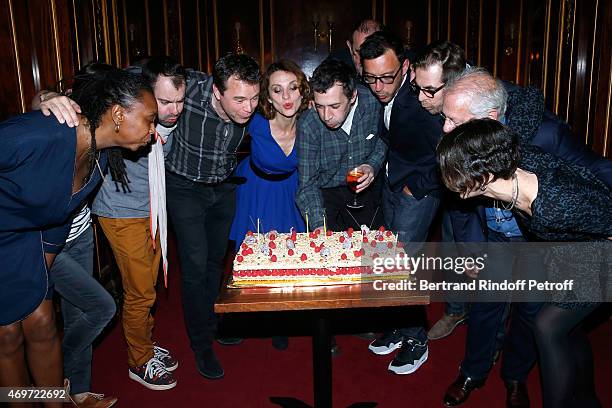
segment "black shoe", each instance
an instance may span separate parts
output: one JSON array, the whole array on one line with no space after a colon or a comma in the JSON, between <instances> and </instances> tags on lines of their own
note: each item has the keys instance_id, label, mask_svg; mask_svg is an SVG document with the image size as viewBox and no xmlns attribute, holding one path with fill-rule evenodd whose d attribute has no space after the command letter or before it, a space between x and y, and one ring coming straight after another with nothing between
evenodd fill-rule
<instances>
[{"instance_id":1,"label":"black shoe","mask_svg":"<svg viewBox=\"0 0 612 408\"><path fill-rule=\"evenodd\" d=\"M506 406L509 408L530 408L530 403L526 384L521 382L515 381L505 381L505 386L507 391L506 400Z\"/></svg>"},{"instance_id":2,"label":"black shoe","mask_svg":"<svg viewBox=\"0 0 612 408\"><path fill-rule=\"evenodd\" d=\"M443 402L445 406L450 407L458 406L466 401L473 390L482 387L484 384L486 379L475 380L460 373L457 378L447 389L444 396Z\"/></svg>"},{"instance_id":3,"label":"black shoe","mask_svg":"<svg viewBox=\"0 0 612 408\"><path fill-rule=\"evenodd\" d=\"M224 371L217 358L213 350L207 350L196 356L196 363L198 372L203 376L208 379L221 379L224 375Z\"/></svg>"},{"instance_id":4,"label":"black shoe","mask_svg":"<svg viewBox=\"0 0 612 408\"><path fill-rule=\"evenodd\" d=\"M219 344L228 346L241 344L243 342L243 338L235 337L217 337L217 339L216 339Z\"/></svg>"},{"instance_id":5,"label":"black shoe","mask_svg":"<svg viewBox=\"0 0 612 408\"><path fill-rule=\"evenodd\" d=\"M413 338L405 338L399 352L397 354L388 367L389 370L396 374L404 375L414 373L418 368L424 364L428 357L428 347L427 342L422 343Z\"/></svg>"},{"instance_id":6,"label":"black shoe","mask_svg":"<svg viewBox=\"0 0 612 408\"><path fill-rule=\"evenodd\" d=\"M272 344L275 349L281 351L283 351L287 349L289 344L289 340L287 336L276 336L272 337Z\"/></svg>"}]
</instances>

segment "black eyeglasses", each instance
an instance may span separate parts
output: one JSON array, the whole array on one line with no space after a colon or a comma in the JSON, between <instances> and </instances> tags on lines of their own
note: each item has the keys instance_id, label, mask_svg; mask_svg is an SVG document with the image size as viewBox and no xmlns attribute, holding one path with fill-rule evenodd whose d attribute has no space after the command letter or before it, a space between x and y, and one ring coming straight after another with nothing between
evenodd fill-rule
<instances>
[{"instance_id":1,"label":"black eyeglasses","mask_svg":"<svg viewBox=\"0 0 612 408\"><path fill-rule=\"evenodd\" d=\"M393 83L402 68L402 64L394 74L394 75L375 76L369 74L365 74L362 76L365 83L368 84L375 84L377 80L384 84L389 84Z\"/></svg>"},{"instance_id":2,"label":"black eyeglasses","mask_svg":"<svg viewBox=\"0 0 612 408\"><path fill-rule=\"evenodd\" d=\"M426 97L430 98L434 98L436 93L443 89L445 85L446 84L442 84L439 88L433 89L422 88L417 85L414 80L410 82L410 86L412 90L416 93L422 92Z\"/></svg>"}]
</instances>

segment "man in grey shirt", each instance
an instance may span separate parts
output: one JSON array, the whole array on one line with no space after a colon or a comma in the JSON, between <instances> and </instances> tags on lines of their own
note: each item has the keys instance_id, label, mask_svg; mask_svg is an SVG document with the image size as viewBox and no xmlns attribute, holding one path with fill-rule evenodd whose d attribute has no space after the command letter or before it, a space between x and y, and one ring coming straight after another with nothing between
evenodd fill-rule
<instances>
[{"instance_id":1,"label":"man in grey shirt","mask_svg":"<svg viewBox=\"0 0 612 408\"><path fill-rule=\"evenodd\" d=\"M98 216L98 220L111 246L122 277L124 296L122 321L125 338L128 346L129 377L150 389L161 390L173 388L177 383L171 372L179 365L166 349L155 345L152 339L154 321L150 311L156 300L156 285L160 262L161 250L159 232L153 236L152 228L149 176L149 158L148 149L134 153L124 152L124 162L129 182L113 181L110 174L107 175L92 205L92 212ZM183 109L186 84L186 74L184 68L168 57L156 57L148 61L143 67L143 74L151 81L158 106L157 133L163 136L170 136Z\"/></svg>"}]
</instances>

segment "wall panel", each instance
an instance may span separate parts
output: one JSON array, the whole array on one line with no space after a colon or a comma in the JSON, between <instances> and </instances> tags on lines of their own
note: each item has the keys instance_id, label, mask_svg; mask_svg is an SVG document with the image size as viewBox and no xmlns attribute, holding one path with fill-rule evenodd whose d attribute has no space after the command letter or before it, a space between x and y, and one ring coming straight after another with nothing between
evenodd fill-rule
<instances>
[{"instance_id":1,"label":"wall panel","mask_svg":"<svg viewBox=\"0 0 612 408\"><path fill-rule=\"evenodd\" d=\"M26 105L22 95L22 76L17 63L16 46L14 35L15 25L12 0L0 0L0 69L3 74L1 82L2 84L2 93L0 107L0 120L22 112L22 104Z\"/></svg>"},{"instance_id":2,"label":"wall panel","mask_svg":"<svg viewBox=\"0 0 612 408\"><path fill-rule=\"evenodd\" d=\"M408 48L414 49L427 44L428 24L429 26L428 15L428 0L417 0L409 2L398 0L386 0L386 18L385 25L399 36L404 42Z\"/></svg>"},{"instance_id":3,"label":"wall panel","mask_svg":"<svg viewBox=\"0 0 612 408\"><path fill-rule=\"evenodd\" d=\"M307 2L286 2L275 0L273 10L274 17L273 34L275 41L274 53L276 58L289 58L300 64L307 75L311 75L316 67L329 53L329 38L322 35L315 41L313 24L319 22L319 34L327 34L329 29L328 23L333 23L332 38L332 52L346 46L345 44L352 26L359 20L371 17L372 11L372 2L368 0L340 0L332 2L324 0L314 0Z\"/></svg>"}]
</instances>

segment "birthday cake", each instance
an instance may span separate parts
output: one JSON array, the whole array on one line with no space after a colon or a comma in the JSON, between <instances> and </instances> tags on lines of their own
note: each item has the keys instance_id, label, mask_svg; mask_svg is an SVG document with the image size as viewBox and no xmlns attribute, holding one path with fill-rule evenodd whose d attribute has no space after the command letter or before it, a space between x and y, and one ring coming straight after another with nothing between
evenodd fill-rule
<instances>
[{"instance_id":1,"label":"birthday cake","mask_svg":"<svg viewBox=\"0 0 612 408\"><path fill-rule=\"evenodd\" d=\"M396 234L381 227L378 231L364 228L360 231L355 231L351 228L342 232L325 231L318 229L309 233L278 233L274 231L263 234L248 231L233 261L233 272L230 286L237 287L259 286L268 287L352 284L382 279L403 279L409 277L409 271L393 268L380 268L381 260L376 261L377 258L393 258L406 256L402 246L397 240Z\"/></svg>"}]
</instances>

